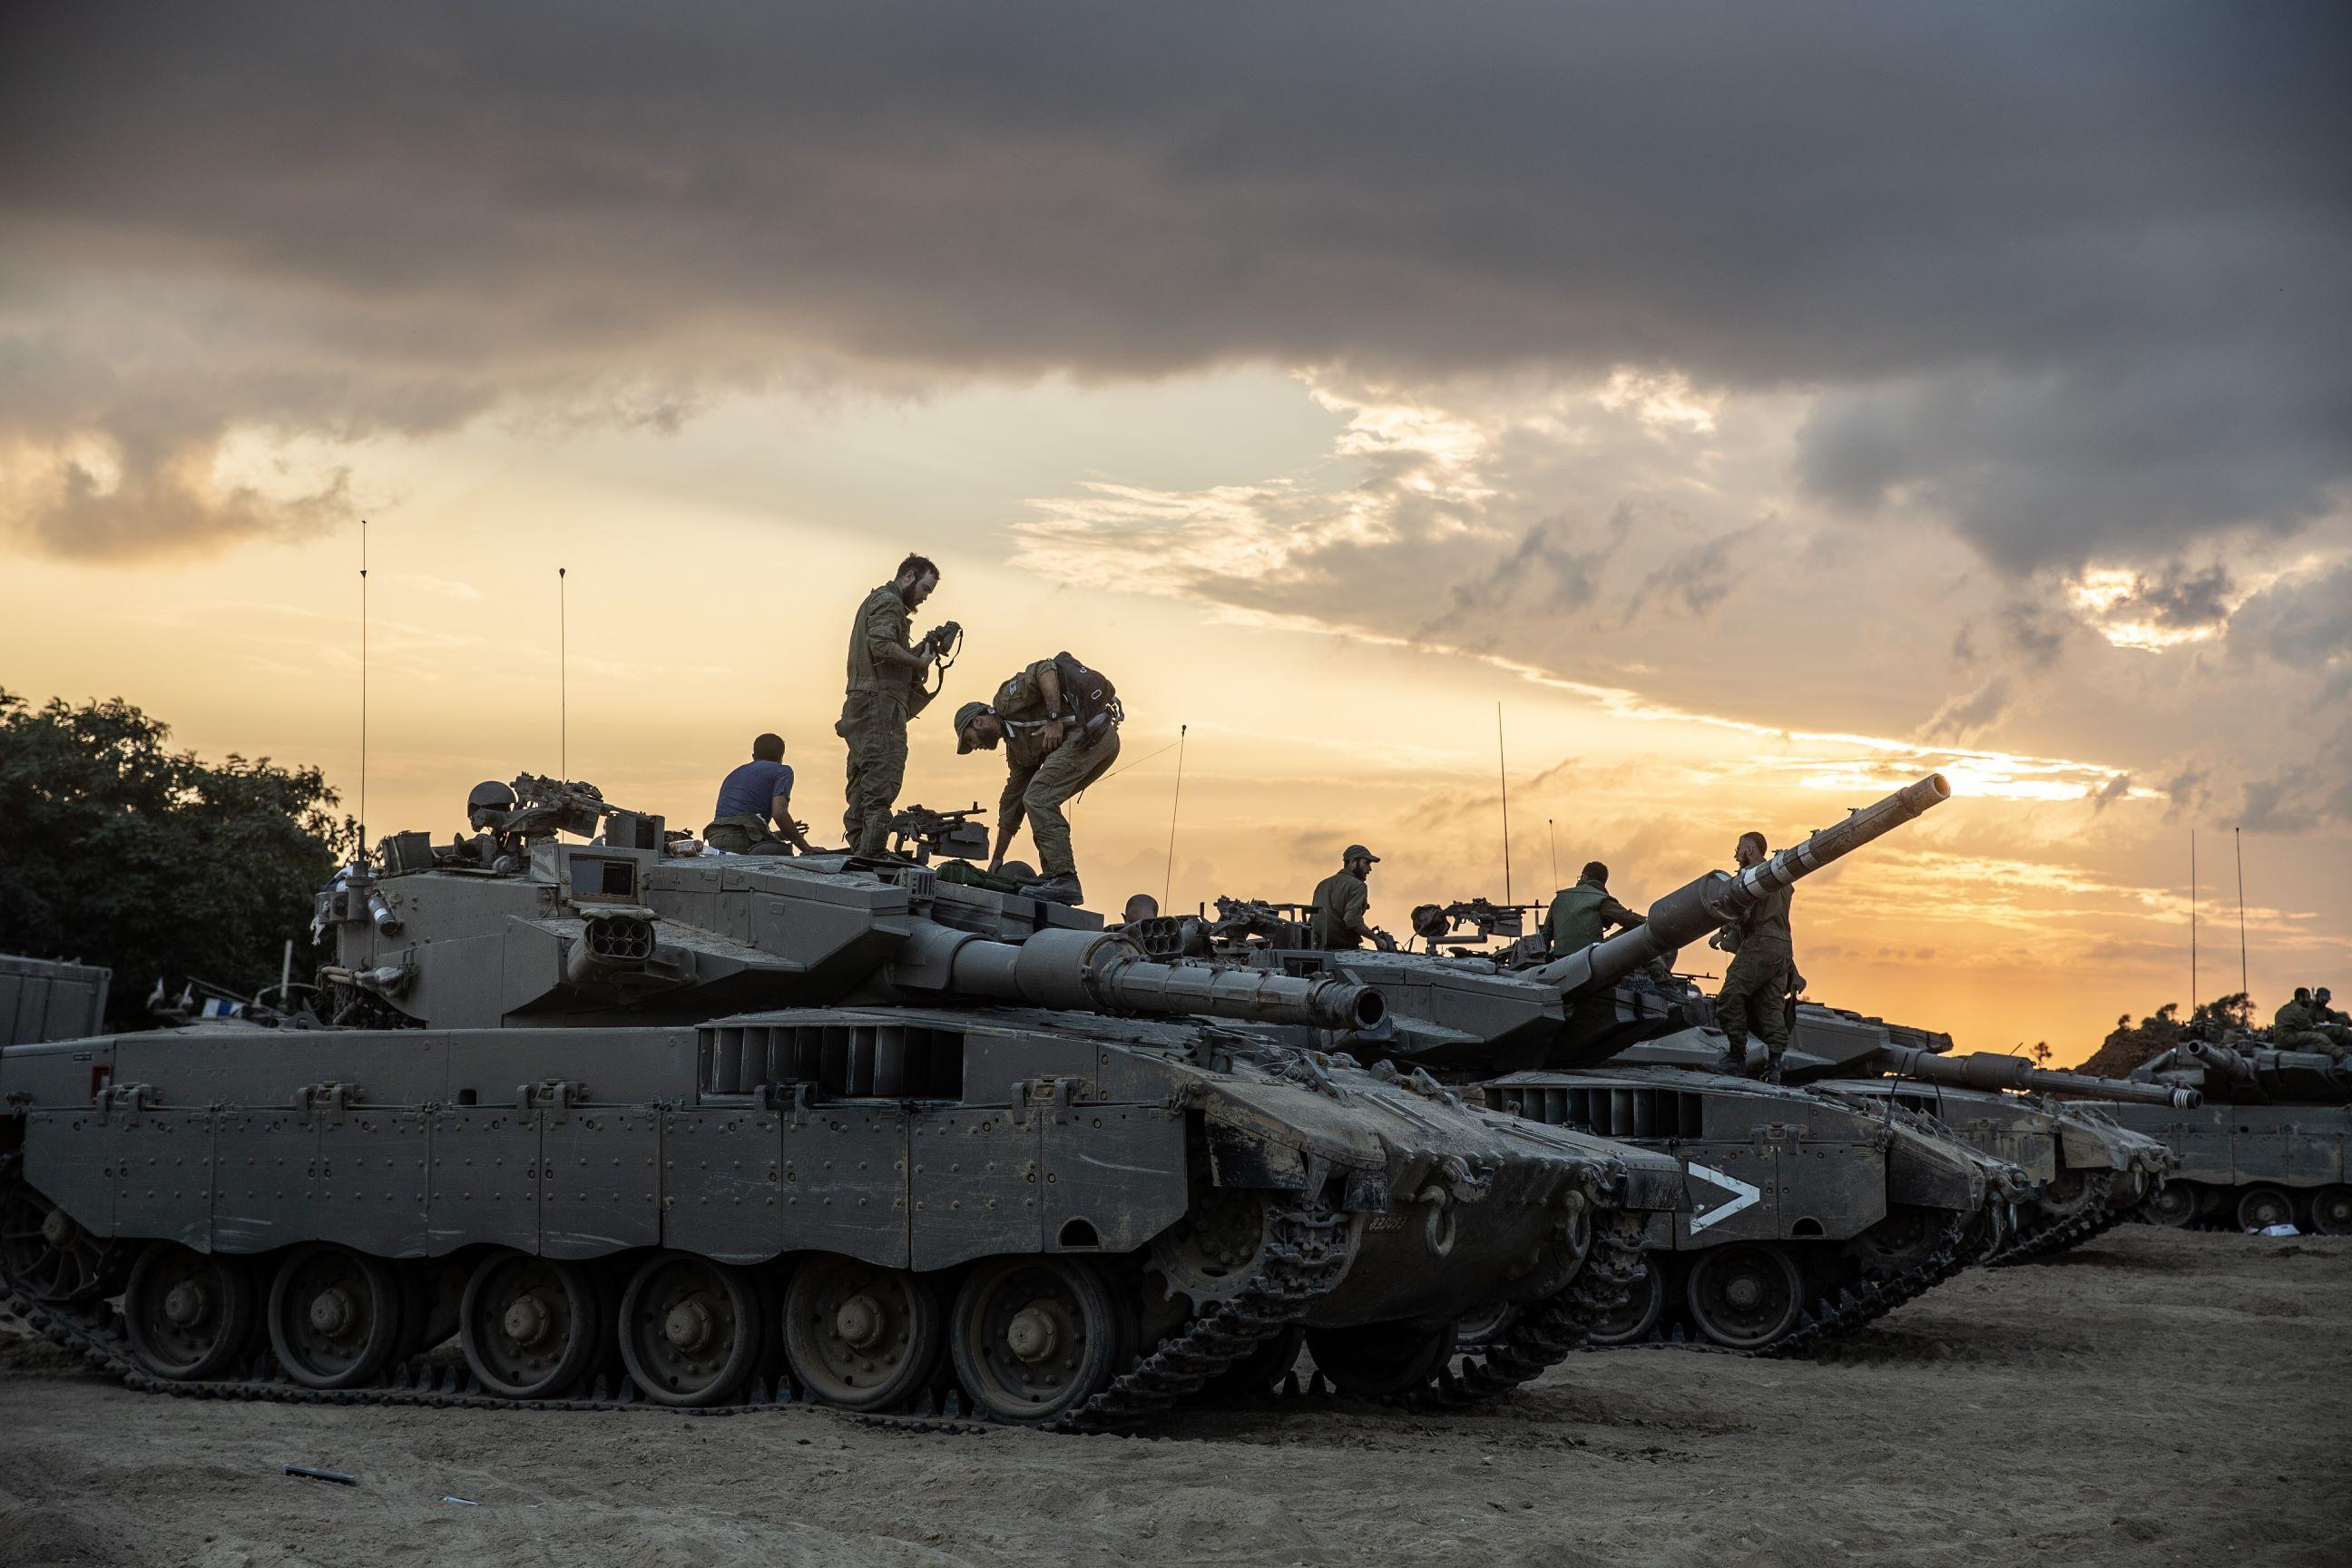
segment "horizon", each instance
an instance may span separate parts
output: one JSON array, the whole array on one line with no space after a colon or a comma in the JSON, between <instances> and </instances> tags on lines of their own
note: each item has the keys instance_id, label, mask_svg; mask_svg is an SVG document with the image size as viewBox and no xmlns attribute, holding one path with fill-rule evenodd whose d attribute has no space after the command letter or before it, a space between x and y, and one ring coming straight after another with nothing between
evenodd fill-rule
<instances>
[{"instance_id":1,"label":"horizon","mask_svg":"<svg viewBox=\"0 0 2352 1568\"><path fill-rule=\"evenodd\" d=\"M2294 987L2352 978L2352 214L2334 157L2352 130L2340 16L2088 5L1956 33L1920 15L1722 9L1709 30L1628 13L1242 12L1214 32L1083 10L924 17L880 5L817 27L721 10L488 15L18 11L5 26L13 235L0 275L0 685L33 701L122 697L199 752L317 764L358 811L360 520L370 552L368 832L455 829L472 784L559 767L558 567L568 573L568 772L692 831L758 731L782 733L813 840L839 841L841 649L856 601L912 549L944 568L915 628L955 618L968 637L943 699L912 726L905 804L992 805L1002 757L955 754L947 718L1023 663L1066 647L1113 677L1130 711L1119 765L1072 814L1088 908L1147 890L1184 910L1223 894L1300 900L1353 840L1379 852L1372 918L1398 933L1419 901L1541 900L1595 858L1635 909L1713 866L1752 827L1777 847L1934 770L1957 797L1796 890L1795 946L1811 999L1952 1034L1958 1048L2089 1057L2116 1020L2238 990L2238 840L2256 1023Z\"/></svg>"}]
</instances>

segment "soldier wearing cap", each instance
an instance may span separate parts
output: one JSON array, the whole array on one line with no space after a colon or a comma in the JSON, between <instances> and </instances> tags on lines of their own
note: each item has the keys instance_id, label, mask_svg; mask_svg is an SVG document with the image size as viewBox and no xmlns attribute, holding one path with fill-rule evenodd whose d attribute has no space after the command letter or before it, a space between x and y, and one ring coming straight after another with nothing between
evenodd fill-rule
<instances>
[{"instance_id":1,"label":"soldier wearing cap","mask_svg":"<svg viewBox=\"0 0 2352 1568\"><path fill-rule=\"evenodd\" d=\"M1379 942L1382 936L1367 923L1370 868L1380 858L1360 844L1349 845L1344 852L1342 868L1318 882L1311 899L1310 940L1319 950L1358 949L1369 940Z\"/></svg>"},{"instance_id":2,"label":"soldier wearing cap","mask_svg":"<svg viewBox=\"0 0 2352 1568\"><path fill-rule=\"evenodd\" d=\"M1118 722L1114 719L1099 722L1089 735L1064 691L1055 659L1034 660L999 687L992 703L968 702L959 709L955 720L959 755L1003 745L1008 767L1007 781L1001 794L991 873L1002 868L1010 842L1026 820L1037 849L1043 879L1020 889L1030 896L1075 907L1083 898L1065 805L1108 771L1119 753Z\"/></svg>"}]
</instances>

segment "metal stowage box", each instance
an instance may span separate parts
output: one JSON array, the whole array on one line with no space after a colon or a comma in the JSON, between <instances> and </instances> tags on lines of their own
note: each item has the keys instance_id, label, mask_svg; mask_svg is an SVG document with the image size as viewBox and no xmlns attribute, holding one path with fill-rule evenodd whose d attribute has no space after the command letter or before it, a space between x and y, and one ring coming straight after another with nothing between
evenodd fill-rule
<instances>
[{"instance_id":1,"label":"metal stowage box","mask_svg":"<svg viewBox=\"0 0 2352 1568\"><path fill-rule=\"evenodd\" d=\"M0 954L0 1046L72 1038L97 1034L102 1029L111 972L103 967Z\"/></svg>"}]
</instances>

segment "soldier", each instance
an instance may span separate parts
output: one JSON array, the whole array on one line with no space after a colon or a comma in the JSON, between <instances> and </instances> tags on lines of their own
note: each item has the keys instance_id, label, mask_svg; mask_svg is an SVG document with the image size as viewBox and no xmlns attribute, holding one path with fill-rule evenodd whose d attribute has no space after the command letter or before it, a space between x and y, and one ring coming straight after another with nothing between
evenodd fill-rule
<instances>
[{"instance_id":1,"label":"soldier","mask_svg":"<svg viewBox=\"0 0 2352 1568\"><path fill-rule=\"evenodd\" d=\"M895 801L903 782L907 752L906 731L925 674L939 654L929 638L919 646L909 640L909 617L938 585L938 566L922 555L910 553L900 563L893 580L870 591L858 608L848 637L846 699L835 731L849 744L845 829L850 851L873 858L886 853Z\"/></svg>"},{"instance_id":2,"label":"soldier","mask_svg":"<svg viewBox=\"0 0 2352 1568\"><path fill-rule=\"evenodd\" d=\"M1064 671L1055 658L1034 661L1000 686L992 703L968 702L955 715L959 754L1004 744L1009 776L1000 797L997 832L989 872L998 872L1012 839L1026 818L1038 852L1043 879L1020 889L1027 896L1076 906L1083 897L1064 805L1104 773L1119 754L1119 720L1111 713L1097 714L1089 734L1064 686Z\"/></svg>"},{"instance_id":3,"label":"soldier","mask_svg":"<svg viewBox=\"0 0 2352 1568\"><path fill-rule=\"evenodd\" d=\"M1768 1048L1769 1079L1780 1082L1781 1058L1789 1044L1790 1027L1786 1005L1794 975L1790 911L1792 889L1784 887L1772 890L1738 920L1710 937L1710 945L1734 954L1716 1003L1717 1023L1736 1051L1744 1051L1751 1023ZM1766 860L1769 848L1763 835L1751 831L1741 835L1734 852L1742 868Z\"/></svg>"},{"instance_id":4,"label":"soldier","mask_svg":"<svg viewBox=\"0 0 2352 1568\"><path fill-rule=\"evenodd\" d=\"M1323 879L1315 889L1310 902L1309 937L1313 947L1327 950L1358 949L1368 940L1385 952L1393 948L1392 939L1367 923L1370 867L1381 859L1360 843L1349 846L1343 852L1342 868Z\"/></svg>"},{"instance_id":5,"label":"soldier","mask_svg":"<svg viewBox=\"0 0 2352 1568\"><path fill-rule=\"evenodd\" d=\"M1644 917L1629 910L1607 892L1608 866L1596 860L1586 864L1575 887L1557 891L1541 925L1551 954L1558 957L1597 942L1612 929L1634 928L1644 924Z\"/></svg>"},{"instance_id":6,"label":"soldier","mask_svg":"<svg viewBox=\"0 0 2352 1568\"><path fill-rule=\"evenodd\" d=\"M780 852L786 842L801 855L814 852L805 837L805 825L794 820L789 812L794 771L782 762L786 745L780 735L772 732L760 734L752 742L751 760L734 768L720 784L712 822L705 828L704 838L711 848L731 853Z\"/></svg>"},{"instance_id":7,"label":"soldier","mask_svg":"<svg viewBox=\"0 0 2352 1568\"><path fill-rule=\"evenodd\" d=\"M2352 1040L2339 1040L2340 1030L2331 1028L2327 1020L2332 1016L2331 994L2324 987L2315 997L2308 987L2297 987L2290 1000L2276 1010L2271 1033L2272 1044L2281 1049L2324 1052L2341 1060Z\"/></svg>"},{"instance_id":8,"label":"soldier","mask_svg":"<svg viewBox=\"0 0 2352 1568\"><path fill-rule=\"evenodd\" d=\"M1160 910L1158 900L1148 893L1139 893L1127 900L1122 915L1122 922L1130 925L1158 917Z\"/></svg>"}]
</instances>

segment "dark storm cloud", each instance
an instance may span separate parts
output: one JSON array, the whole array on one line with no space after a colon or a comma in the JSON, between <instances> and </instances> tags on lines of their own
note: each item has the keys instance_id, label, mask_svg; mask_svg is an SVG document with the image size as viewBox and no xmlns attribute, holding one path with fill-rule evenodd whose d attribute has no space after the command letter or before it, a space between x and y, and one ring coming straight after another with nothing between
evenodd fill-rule
<instances>
[{"instance_id":1,"label":"dark storm cloud","mask_svg":"<svg viewBox=\"0 0 2352 1568\"><path fill-rule=\"evenodd\" d=\"M0 22L0 192L13 231L0 270L0 440L54 454L93 436L120 449L120 486L85 468L17 521L57 546L208 525L145 499L239 426L335 436L441 429L501 404L686 408L698 393L813 374L1153 374L1237 360L1351 363L1409 374L1513 364L1675 366L1703 386L1821 388L1799 455L1813 489L1855 510L1916 505L1949 518L2007 567L2072 563L2097 552L2153 559L2221 525L2294 526L2346 475L2352 416L2352 203L2347 203L2351 13L2331 5L1597 8L1377 6L96 6L18 1ZM216 502L216 531L271 524Z\"/></svg>"}]
</instances>

